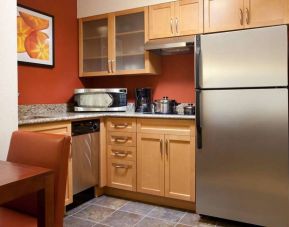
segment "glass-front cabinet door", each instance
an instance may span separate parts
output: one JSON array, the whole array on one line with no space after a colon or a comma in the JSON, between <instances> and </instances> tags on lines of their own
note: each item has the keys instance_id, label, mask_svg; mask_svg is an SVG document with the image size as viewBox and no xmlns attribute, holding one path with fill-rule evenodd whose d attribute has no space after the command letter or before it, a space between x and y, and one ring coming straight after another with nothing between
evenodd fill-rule
<instances>
[{"instance_id":1,"label":"glass-front cabinet door","mask_svg":"<svg viewBox=\"0 0 289 227\"><path fill-rule=\"evenodd\" d=\"M102 18L98 19L88 20L80 22L80 32L82 32L82 35L80 39L80 56L82 56L83 61L80 61L80 72L83 76L87 76L103 75L108 74L108 31L108 18Z\"/></svg>"},{"instance_id":2,"label":"glass-front cabinet door","mask_svg":"<svg viewBox=\"0 0 289 227\"><path fill-rule=\"evenodd\" d=\"M115 42L116 46L115 53L115 62L114 67L117 73L121 71L121 74L132 74L145 69L145 52L144 48L145 38L145 17L143 9L142 11L128 14L124 15L117 15L115 18Z\"/></svg>"},{"instance_id":3,"label":"glass-front cabinet door","mask_svg":"<svg viewBox=\"0 0 289 227\"><path fill-rule=\"evenodd\" d=\"M145 41L148 41L148 7L139 8L97 16L82 18L79 21L79 77L118 75L129 75L152 74L160 74L160 58L152 53L144 50Z\"/></svg>"}]
</instances>

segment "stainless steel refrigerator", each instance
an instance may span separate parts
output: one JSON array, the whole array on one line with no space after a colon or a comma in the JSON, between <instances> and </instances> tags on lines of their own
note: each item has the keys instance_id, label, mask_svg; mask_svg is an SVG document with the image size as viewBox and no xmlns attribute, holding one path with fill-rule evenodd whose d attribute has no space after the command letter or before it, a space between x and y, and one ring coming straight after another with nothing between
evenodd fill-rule
<instances>
[{"instance_id":1,"label":"stainless steel refrigerator","mask_svg":"<svg viewBox=\"0 0 289 227\"><path fill-rule=\"evenodd\" d=\"M289 193L288 128L288 31L287 26L277 26L273 27L211 34L197 36L195 42L196 111L197 144L196 159L196 209L198 213L253 224L276 227L289 226Z\"/></svg>"}]
</instances>

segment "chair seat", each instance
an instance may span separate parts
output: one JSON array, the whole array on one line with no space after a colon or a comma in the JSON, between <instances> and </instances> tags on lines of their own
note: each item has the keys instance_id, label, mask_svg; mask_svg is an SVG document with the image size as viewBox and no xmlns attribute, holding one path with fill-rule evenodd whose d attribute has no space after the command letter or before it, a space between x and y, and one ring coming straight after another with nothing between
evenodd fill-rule
<instances>
[{"instance_id":1,"label":"chair seat","mask_svg":"<svg viewBox=\"0 0 289 227\"><path fill-rule=\"evenodd\" d=\"M19 227L19 223L21 223L21 227L37 227L37 219L34 217L9 209L2 207L0 207L0 227Z\"/></svg>"}]
</instances>

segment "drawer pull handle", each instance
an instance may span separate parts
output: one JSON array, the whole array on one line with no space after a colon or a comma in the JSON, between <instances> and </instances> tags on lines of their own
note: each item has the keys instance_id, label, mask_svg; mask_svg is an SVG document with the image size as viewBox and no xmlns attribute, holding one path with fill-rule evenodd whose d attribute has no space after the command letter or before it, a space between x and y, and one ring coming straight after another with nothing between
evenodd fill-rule
<instances>
[{"instance_id":1,"label":"drawer pull handle","mask_svg":"<svg viewBox=\"0 0 289 227\"><path fill-rule=\"evenodd\" d=\"M126 143L128 141L128 137L115 137L114 141L117 143Z\"/></svg>"},{"instance_id":2,"label":"drawer pull handle","mask_svg":"<svg viewBox=\"0 0 289 227\"><path fill-rule=\"evenodd\" d=\"M113 150L113 155L119 157L127 157L128 156L128 152L114 151Z\"/></svg>"},{"instance_id":3,"label":"drawer pull handle","mask_svg":"<svg viewBox=\"0 0 289 227\"><path fill-rule=\"evenodd\" d=\"M126 123L122 124L116 124L115 123L114 128L119 129L123 129L128 127L128 124Z\"/></svg>"},{"instance_id":4,"label":"drawer pull handle","mask_svg":"<svg viewBox=\"0 0 289 227\"><path fill-rule=\"evenodd\" d=\"M113 163L112 165L114 165L112 166L118 169L122 168L123 169L129 169L130 167L130 165L116 164Z\"/></svg>"}]
</instances>

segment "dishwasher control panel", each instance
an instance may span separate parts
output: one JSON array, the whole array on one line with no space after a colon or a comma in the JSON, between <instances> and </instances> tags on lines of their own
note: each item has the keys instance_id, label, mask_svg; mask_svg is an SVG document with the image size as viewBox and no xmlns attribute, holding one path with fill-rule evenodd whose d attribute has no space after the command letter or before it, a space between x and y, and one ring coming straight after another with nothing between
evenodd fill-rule
<instances>
[{"instance_id":1,"label":"dishwasher control panel","mask_svg":"<svg viewBox=\"0 0 289 227\"><path fill-rule=\"evenodd\" d=\"M72 122L72 136L75 136L89 133L98 132L99 132L100 128L100 122L97 118L96 120L86 120L82 121Z\"/></svg>"}]
</instances>

